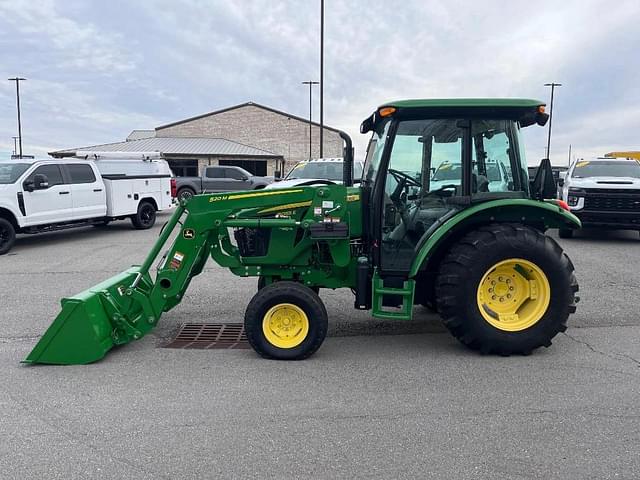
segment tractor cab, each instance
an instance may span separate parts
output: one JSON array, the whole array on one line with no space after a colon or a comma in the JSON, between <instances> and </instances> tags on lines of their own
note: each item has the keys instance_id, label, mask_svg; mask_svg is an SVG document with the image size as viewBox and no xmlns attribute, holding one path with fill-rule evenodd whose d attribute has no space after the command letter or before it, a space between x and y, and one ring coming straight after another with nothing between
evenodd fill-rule
<instances>
[{"instance_id":1,"label":"tractor cab","mask_svg":"<svg viewBox=\"0 0 640 480\"><path fill-rule=\"evenodd\" d=\"M381 107L361 125L361 133L373 132L367 153L362 187L374 208L368 209L372 236L378 240L381 271L396 272L409 272L417 246L435 226L470 205L487 200L529 198L529 185L525 153L521 145L520 132L522 125L545 124L544 104L534 100L453 99L449 100L411 100L391 103Z\"/></svg>"}]
</instances>

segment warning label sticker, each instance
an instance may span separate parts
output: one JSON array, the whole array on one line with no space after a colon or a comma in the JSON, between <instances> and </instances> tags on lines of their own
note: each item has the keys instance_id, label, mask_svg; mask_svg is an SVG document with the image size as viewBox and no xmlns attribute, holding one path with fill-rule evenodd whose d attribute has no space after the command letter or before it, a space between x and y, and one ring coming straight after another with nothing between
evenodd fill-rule
<instances>
[{"instance_id":1,"label":"warning label sticker","mask_svg":"<svg viewBox=\"0 0 640 480\"><path fill-rule=\"evenodd\" d=\"M169 268L174 270L178 270L180 267L184 259L184 254L180 252L176 252L173 256L170 261Z\"/></svg>"}]
</instances>

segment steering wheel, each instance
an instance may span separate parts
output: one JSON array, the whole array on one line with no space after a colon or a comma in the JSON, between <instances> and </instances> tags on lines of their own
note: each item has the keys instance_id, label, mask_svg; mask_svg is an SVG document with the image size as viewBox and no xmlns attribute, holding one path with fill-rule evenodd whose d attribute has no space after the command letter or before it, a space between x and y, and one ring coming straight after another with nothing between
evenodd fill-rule
<instances>
[{"instance_id":1,"label":"steering wheel","mask_svg":"<svg viewBox=\"0 0 640 480\"><path fill-rule=\"evenodd\" d=\"M388 169L388 173L389 173L399 182L397 183L402 183L415 186L421 189L422 185L418 181L409 175L405 173L398 170L392 169Z\"/></svg>"}]
</instances>

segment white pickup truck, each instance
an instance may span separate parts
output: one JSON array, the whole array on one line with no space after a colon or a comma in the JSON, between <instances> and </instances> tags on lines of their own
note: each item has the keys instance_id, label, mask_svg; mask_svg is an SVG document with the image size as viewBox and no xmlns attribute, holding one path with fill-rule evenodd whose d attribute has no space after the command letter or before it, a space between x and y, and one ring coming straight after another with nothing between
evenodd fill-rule
<instances>
[{"instance_id":1,"label":"white pickup truck","mask_svg":"<svg viewBox=\"0 0 640 480\"><path fill-rule=\"evenodd\" d=\"M640 230L640 161L634 159L614 158L606 158L582 159L573 163L565 175L561 177L559 183L561 199L567 202L571 212L581 220L583 227L591 228L612 229ZM573 230L559 229L560 238L570 238L573 234Z\"/></svg>"},{"instance_id":2,"label":"white pickup truck","mask_svg":"<svg viewBox=\"0 0 640 480\"><path fill-rule=\"evenodd\" d=\"M159 158L135 159L99 159L95 154L96 161L85 159L16 159L9 161L0 161L0 255L7 253L15 243L16 233L35 233L87 225L104 226L114 220L130 218L135 229L148 229L154 225L157 211L171 208L175 194L175 183L167 162Z\"/></svg>"}]
</instances>

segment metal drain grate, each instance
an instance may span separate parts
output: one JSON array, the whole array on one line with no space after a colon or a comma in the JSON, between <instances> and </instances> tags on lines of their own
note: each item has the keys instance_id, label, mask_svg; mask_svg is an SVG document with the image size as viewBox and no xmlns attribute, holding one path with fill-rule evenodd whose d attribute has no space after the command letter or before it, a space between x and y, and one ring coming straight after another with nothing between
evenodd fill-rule
<instances>
[{"instance_id":1,"label":"metal drain grate","mask_svg":"<svg viewBox=\"0 0 640 480\"><path fill-rule=\"evenodd\" d=\"M243 324L206 324L186 323L181 326L180 330L175 338L162 348L196 349L245 349L250 348L244 330Z\"/></svg>"}]
</instances>

